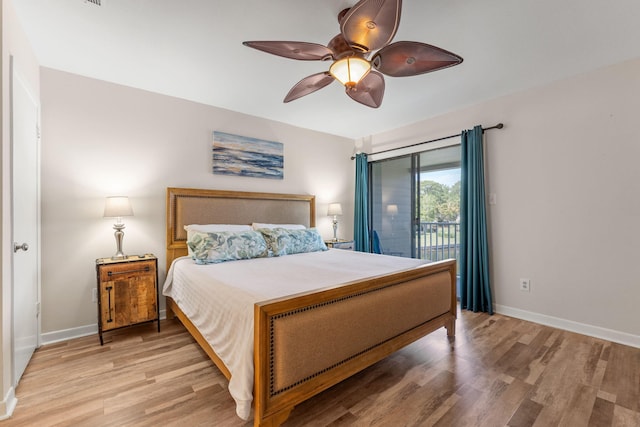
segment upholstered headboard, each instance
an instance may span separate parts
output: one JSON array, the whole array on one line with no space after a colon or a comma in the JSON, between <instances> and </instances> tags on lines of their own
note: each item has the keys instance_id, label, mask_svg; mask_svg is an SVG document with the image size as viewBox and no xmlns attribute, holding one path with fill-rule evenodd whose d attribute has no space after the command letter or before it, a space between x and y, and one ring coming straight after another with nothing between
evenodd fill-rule
<instances>
[{"instance_id":1,"label":"upholstered headboard","mask_svg":"<svg viewBox=\"0 0 640 427\"><path fill-rule=\"evenodd\" d=\"M280 194L180 188L167 188L166 216L167 234L167 271L173 259L187 254L185 225L194 224L252 224L252 222L290 224L302 224L308 227L315 227L315 196L307 195Z\"/></svg>"}]
</instances>

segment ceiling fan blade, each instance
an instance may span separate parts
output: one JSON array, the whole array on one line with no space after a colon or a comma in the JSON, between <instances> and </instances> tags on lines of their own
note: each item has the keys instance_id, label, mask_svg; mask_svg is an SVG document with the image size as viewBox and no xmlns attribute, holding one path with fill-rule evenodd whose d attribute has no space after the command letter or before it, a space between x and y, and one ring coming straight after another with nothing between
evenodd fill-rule
<instances>
[{"instance_id":1,"label":"ceiling fan blade","mask_svg":"<svg viewBox=\"0 0 640 427\"><path fill-rule=\"evenodd\" d=\"M463 58L455 54L434 46L419 42L405 41L399 41L391 44L383 48L375 54L371 61L374 68L384 74L390 76L397 77L412 76L434 71L460 64L463 60Z\"/></svg>"},{"instance_id":2,"label":"ceiling fan blade","mask_svg":"<svg viewBox=\"0 0 640 427\"><path fill-rule=\"evenodd\" d=\"M381 48L391 42L397 31L400 20L402 0L361 0L345 13L341 20L340 25L341 31L345 38L354 49L364 52L370 52Z\"/></svg>"},{"instance_id":3,"label":"ceiling fan blade","mask_svg":"<svg viewBox=\"0 0 640 427\"><path fill-rule=\"evenodd\" d=\"M324 60L333 59L333 52L325 46L315 43L292 41L244 41L243 45L272 54L292 59L301 60Z\"/></svg>"},{"instance_id":4,"label":"ceiling fan blade","mask_svg":"<svg viewBox=\"0 0 640 427\"><path fill-rule=\"evenodd\" d=\"M328 85L334 81L334 78L327 72L322 72L320 73L314 74L304 78L295 85L289 92L284 99L284 104L314 92Z\"/></svg>"},{"instance_id":5,"label":"ceiling fan blade","mask_svg":"<svg viewBox=\"0 0 640 427\"><path fill-rule=\"evenodd\" d=\"M385 84L383 75L373 70L372 70L353 88L346 88L347 95L357 102L373 108L378 108L381 104L384 96Z\"/></svg>"}]
</instances>

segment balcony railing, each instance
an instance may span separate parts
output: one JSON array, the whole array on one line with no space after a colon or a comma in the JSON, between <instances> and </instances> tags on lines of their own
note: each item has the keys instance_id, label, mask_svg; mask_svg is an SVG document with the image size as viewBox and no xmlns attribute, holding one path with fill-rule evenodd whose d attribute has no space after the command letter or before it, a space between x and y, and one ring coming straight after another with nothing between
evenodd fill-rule
<instances>
[{"instance_id":1,"label":"balcony railing","mask_svg":"<svg viewBox=\"0 0 640 427\"><path fill-rule=\"evenodd\" d=\"M452 258L459 259L460 243L460 224L451 222L421 222L419 233L419 252L420 258L435 261Z\"/></svg>"}]
</instances>

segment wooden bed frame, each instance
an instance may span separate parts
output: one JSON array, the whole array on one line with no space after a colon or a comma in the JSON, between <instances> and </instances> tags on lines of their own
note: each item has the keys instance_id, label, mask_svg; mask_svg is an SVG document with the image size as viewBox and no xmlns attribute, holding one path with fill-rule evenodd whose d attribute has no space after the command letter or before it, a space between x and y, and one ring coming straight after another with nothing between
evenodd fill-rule
<instances>
[{"instance_id":1,"label":"wooden bed frame","mask_svg":"<svg viewBox=\"0 0 640 427\"><path fill-rule=\"evenodd\" d=\"M446 260L387 275L340 285L318 291L256 303L254 307L254 426L278 426L286 420L295 406L384 358L403 347L442 327L446 327L448 336L454 337L457 308L455 260ZM173 259L187 254L185 224L206 224L297 223L312 227L315 223L315 197L306 195L238 192L195 189L167 188L167 271ZM167 317L177 316L204 350L227 378L231 377L229 370L204 338L173 300L167 297Z\"/></svg>"}]
</instances>

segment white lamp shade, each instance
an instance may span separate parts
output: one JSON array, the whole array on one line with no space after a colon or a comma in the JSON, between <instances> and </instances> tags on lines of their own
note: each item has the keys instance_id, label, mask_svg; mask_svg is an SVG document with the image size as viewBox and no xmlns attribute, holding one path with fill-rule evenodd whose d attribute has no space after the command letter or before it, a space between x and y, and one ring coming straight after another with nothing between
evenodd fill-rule
<instances>
[{"instance_id":1,"label":"white lamp shade","mask_svg":"<svg viewBox=\"0 0 640 427\"><path fill-rule=\"evenodd\" d=\"M103 217L114 217L133 216L133 212L132 207L129 200L127 196L112 196L106 198L104 213Z\"/></svg>"},{"instance_id":2,"label":"white lamp shade","mask_svg":"<svg viewBox=\"0 0 640 427\"><path fill-rule=\"evenodd\" d=\"M387 206L387 213L390 215L394 215L398 214L398 206L394 204L391 204Z\"/></svg>"},{"instance_id":3,"label":"white lamp shade","mask_svg":"<svg viewBox=\"0 0 640 427\"><path fill-rule=\"evenodd\" d=\"M332 76L346 86L355 86L364 76L368 74L371 68L371 64L365 59L358 57L347 57L334 62L331 66L329 71Z\"/></svg>"},{"instance_id":4,"label":"white lamp shade","mask_svg":"<svg viewBox=\"0 0 640 427\"><path fill-rule=\"evenodd\" d=\"M342 211L341 204L339 203L330 203L328 206L328 210L327 215L329 216L342 215Z\"/></svg>"}]
</instances>

